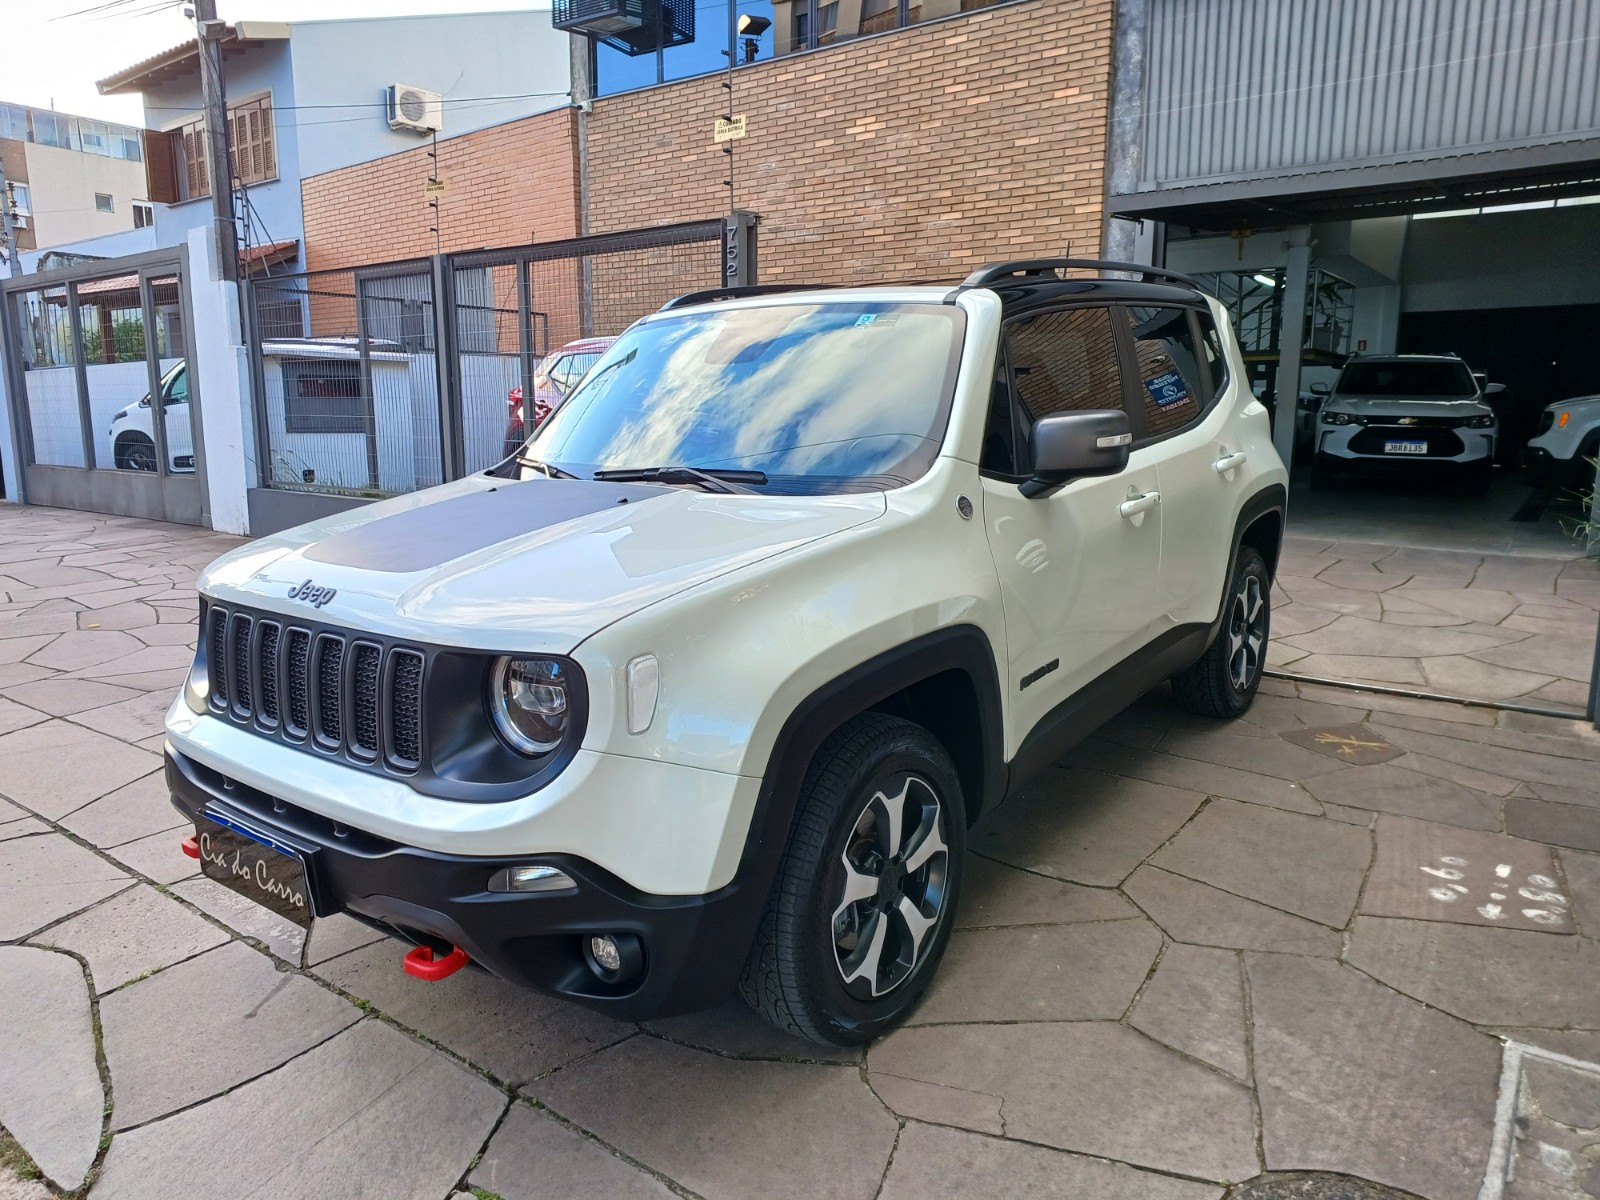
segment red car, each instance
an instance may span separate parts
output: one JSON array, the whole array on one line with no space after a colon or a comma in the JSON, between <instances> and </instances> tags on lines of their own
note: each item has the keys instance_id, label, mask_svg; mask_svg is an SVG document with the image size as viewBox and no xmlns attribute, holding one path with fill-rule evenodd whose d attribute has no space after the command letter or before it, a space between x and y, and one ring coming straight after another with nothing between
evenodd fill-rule
<instances>
[{"instance_id":1,"label":"red car","mask_svg":"<svg viewBox=\"0 0 1600 1200\"><path fill-rule=\"evenodd\" d=\"M513 387L508 394L508 424L505 436L504 452L508 456L514 453L534 430L560 405L576 384L614 342L614 336L578 340L568 343L544 359L534 376L533 421L532 429L525 428L522 386Z\"/></svg>"}]
</instances>

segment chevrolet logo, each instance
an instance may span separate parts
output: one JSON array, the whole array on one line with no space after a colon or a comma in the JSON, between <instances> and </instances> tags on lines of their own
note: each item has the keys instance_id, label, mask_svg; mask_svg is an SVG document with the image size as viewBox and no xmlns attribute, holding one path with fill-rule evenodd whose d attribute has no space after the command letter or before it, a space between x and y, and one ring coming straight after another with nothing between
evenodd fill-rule
<instances>
[{"instance_id":1,"label":"chevrolet logo","mask_svg":"<svg viewBox=\"0 0 1600 1200\"><path fill-rule=\"evenodd\" d=\"M1420 418L1409 416L1399 418L1397 423L1404 426L1415 426L1421 423Z\"/></svg>"}]
</instances>

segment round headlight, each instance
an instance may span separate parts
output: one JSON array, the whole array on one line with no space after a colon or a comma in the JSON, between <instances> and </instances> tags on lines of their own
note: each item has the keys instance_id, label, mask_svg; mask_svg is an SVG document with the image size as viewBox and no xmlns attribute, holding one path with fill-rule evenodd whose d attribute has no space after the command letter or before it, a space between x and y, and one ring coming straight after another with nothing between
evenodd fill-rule
<instances>
[{"instance_id":1,"label":"round headlight","mask_svg":"<svg viewBox=\"0 0 1600 1200\"><path fill-rule=\"evenodd\" d=\"M1355 423L1356 419L1354 415L1348 412L1324 410L1321 415L1322 423L1330 425L1347 425Z\"/></svg>"},{"instance_id":2,"label":"round headlight","mask_svg":"<svg viewBox=\"0 0 1600 1200\"><path fill-rule=\"evenodd\" d=\"M496 661L490 684L490 707L498 733L518 752L531 756L546 754L559 746L569 726L570 711L568 681L562 664L549 659L502 657Z\"/></svg>"}]
</instances>

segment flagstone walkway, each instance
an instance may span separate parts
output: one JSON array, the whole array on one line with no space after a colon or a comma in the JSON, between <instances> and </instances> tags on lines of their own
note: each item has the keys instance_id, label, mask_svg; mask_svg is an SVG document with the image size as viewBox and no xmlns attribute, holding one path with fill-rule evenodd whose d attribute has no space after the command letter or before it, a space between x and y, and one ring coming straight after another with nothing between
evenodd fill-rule
<instances>
[{"instance_id":1,"label":"flagstone walkway","mask_svg":"<svg viewBox=\"0 0 1600 1200\"><path fill-rule=\"evenodd\" d=\"M643 1025L620 1024L470 971L427 985L400 972L402 948L344 917L319 922L309 938L193 874L160 774L161 717L193 653L194 572L233 540L148 522L0 506L0 1121L50 1185L0 1181L6 1199L86 1188L94 1200L212 1200L219 1195L439 1200L468 1189L509 1200L543 1197L1070 1197L1080 1200L1476 1199L1494 1162L1496 1197L1600 1196L1600 1008L1600 735L1576 722L1271 681L1244 720L1224 725L1187 716L1158 690L973 829L960 922L938 980L908 1026L863 1051L833 1051L778 1035L738 1005ZM1575 643L1578 620L1517 609L1595 608L1589 581L1558 566L1541 589L1483 559L1469 574L1407 555L1292 545L1284 564L1290 614L1487 639L1480 626ZM1510 595L1513 609L1467 613L1469 626L1385 621L1385 614L1463 616L1427 593ZM1425 664L1456 656L1501 667L1478 642L1406 655ZM1507 1039L1526 1050L1500 1103ZM1335 590L1357 597L1355 612L1319 608ZM1407 563L1406 584L1377 591L1345 581L1383 582Z\"/></svg>"}]
</instances>

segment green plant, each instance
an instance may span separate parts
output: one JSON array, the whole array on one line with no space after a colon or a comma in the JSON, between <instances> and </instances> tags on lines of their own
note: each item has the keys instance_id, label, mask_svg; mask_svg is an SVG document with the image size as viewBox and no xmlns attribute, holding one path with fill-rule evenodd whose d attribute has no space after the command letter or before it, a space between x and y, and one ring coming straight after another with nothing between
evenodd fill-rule
<instances>
[{"instance_id":1,"label":"green plant","mask_svg":"<svg viewBox=\"0 0 1600 1200\"><path fill-rule=\"evenodd\" d=\"M112 357L107 357L101 327L85 325L82 336L83 359L86 364L92 365L110 362L123 363L144 361L146 355L143 317L123 317L112 320Z\"/></svg>"},{"instance_id":2,"label":"green plant","mask_svg":"<svg viewBox=\"0 0 1600 1200\"><path fill-rule=\"evenodd\" d=\"M0 1170L7 1170L23 1181L42 1179L42 1173L32 1159L17 1141L7 1132L0 1128Z\"/></svg>"}]
</instances>

